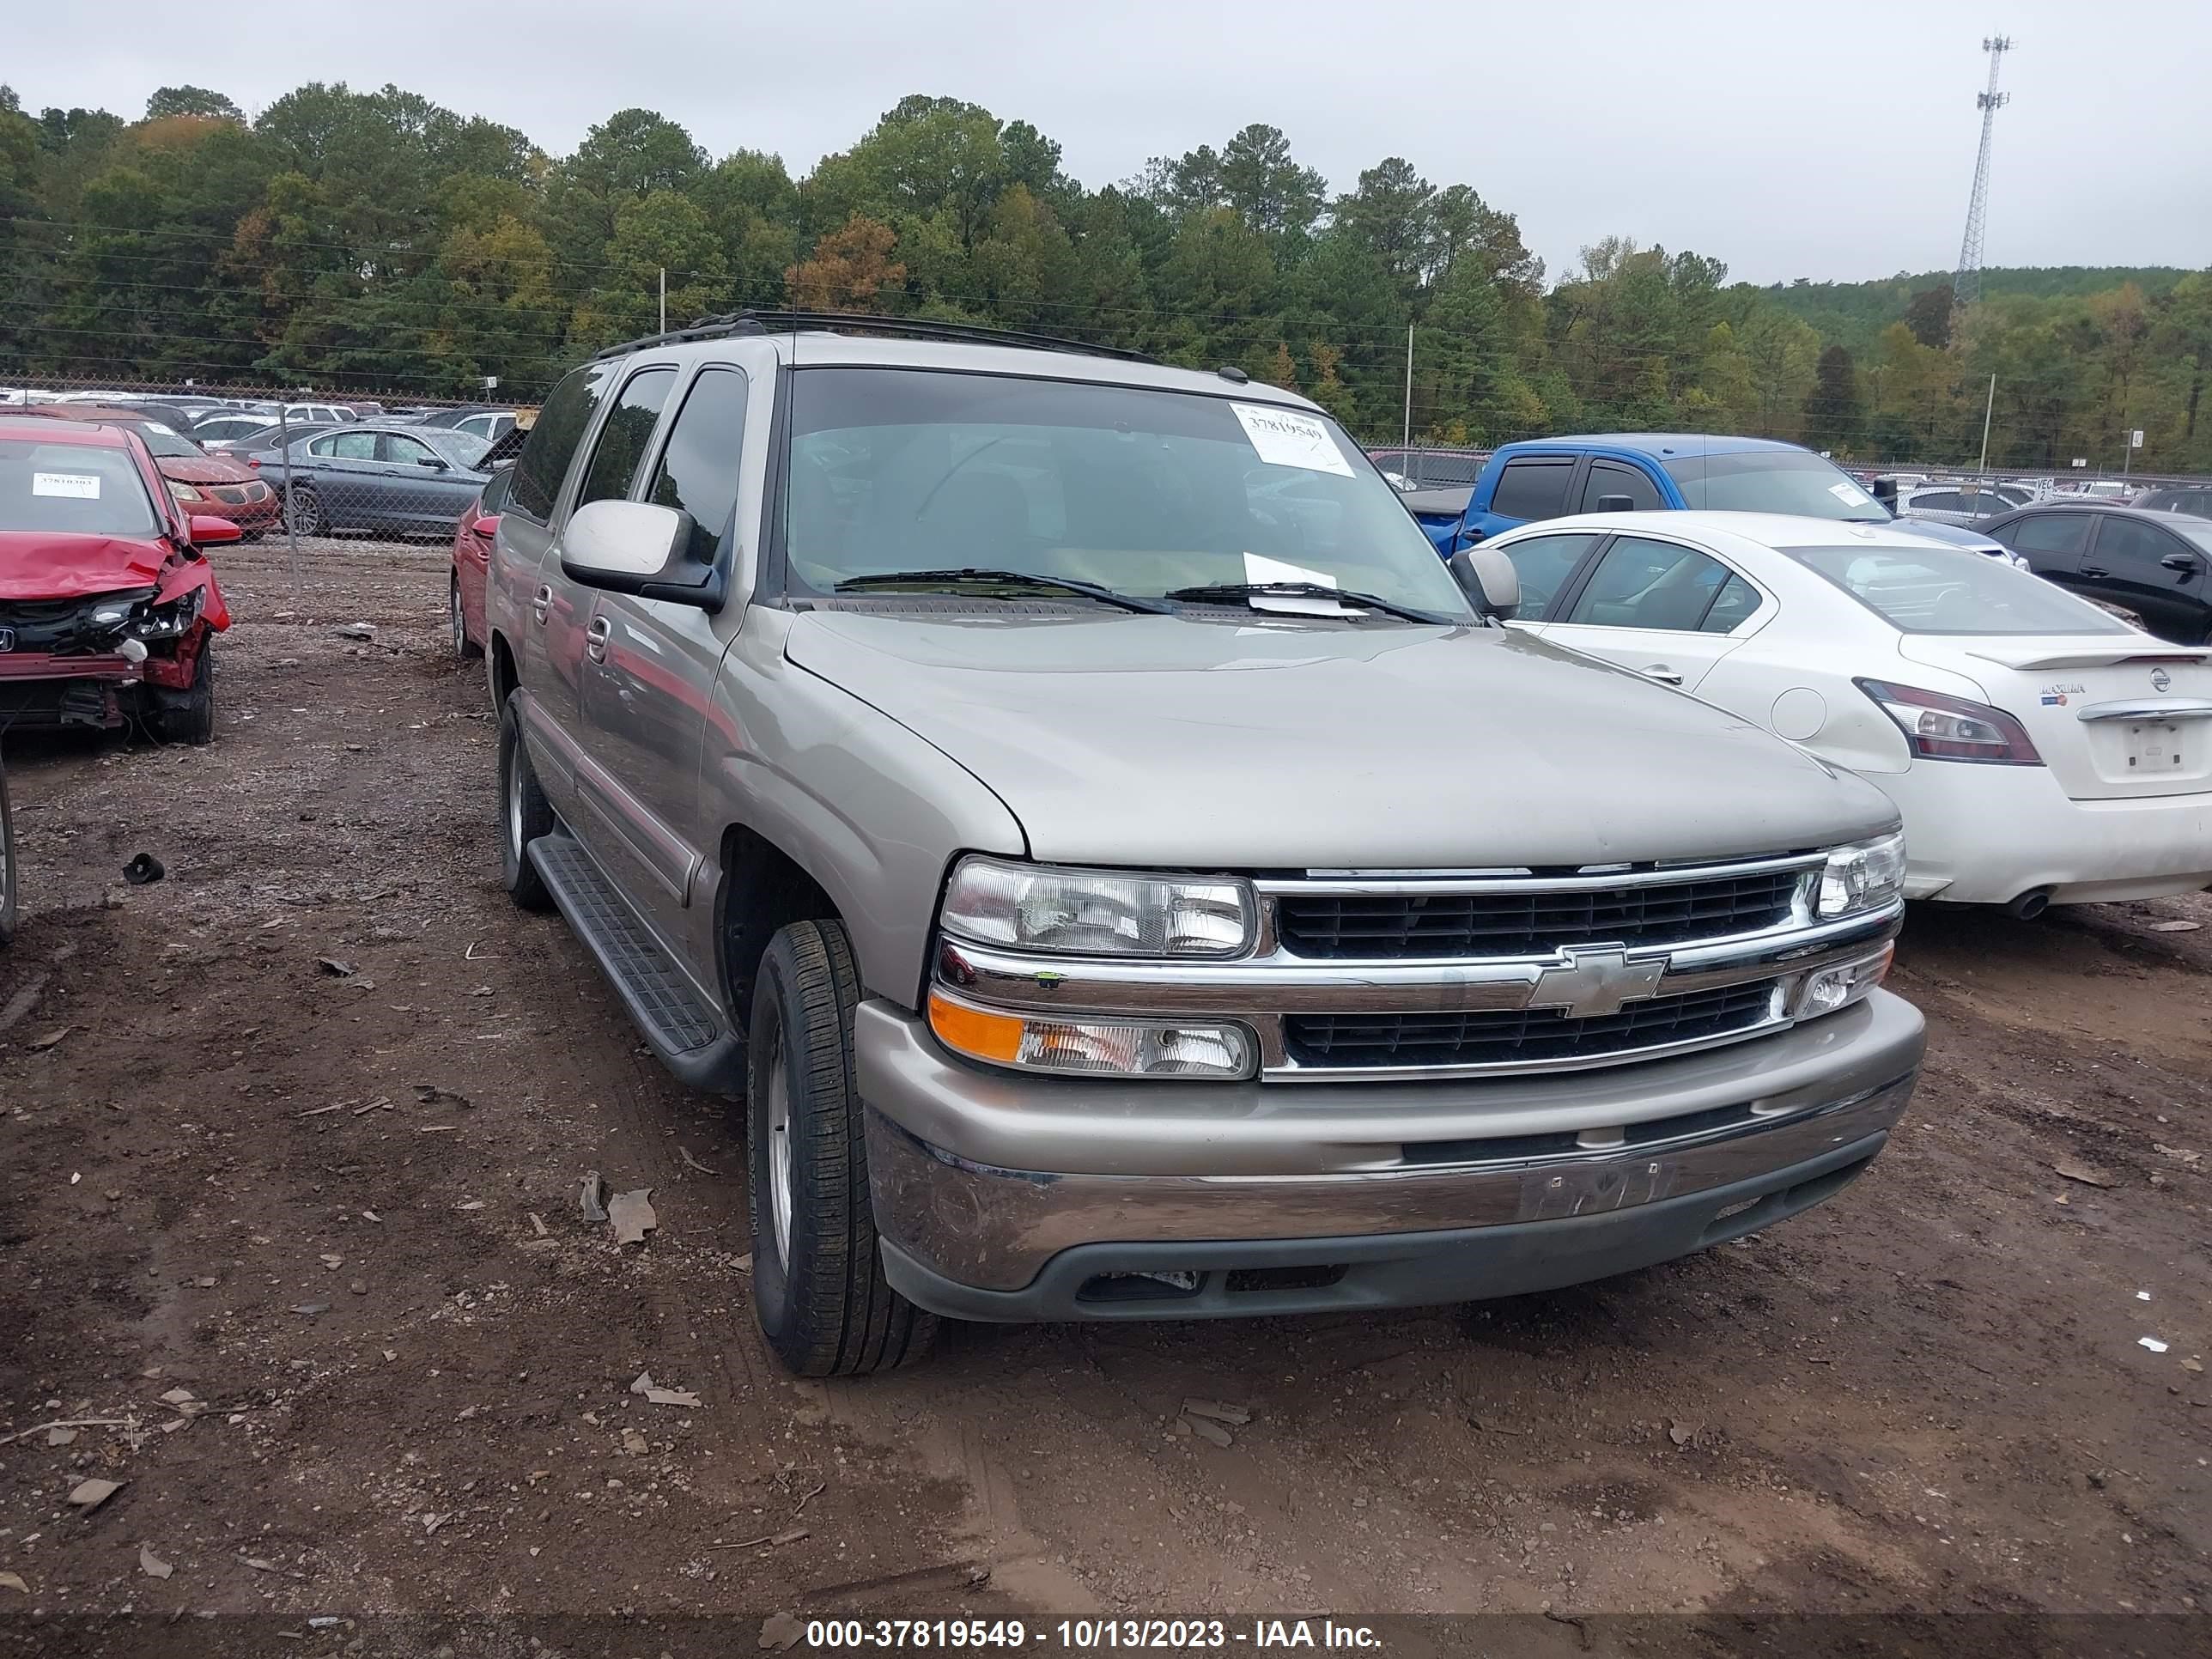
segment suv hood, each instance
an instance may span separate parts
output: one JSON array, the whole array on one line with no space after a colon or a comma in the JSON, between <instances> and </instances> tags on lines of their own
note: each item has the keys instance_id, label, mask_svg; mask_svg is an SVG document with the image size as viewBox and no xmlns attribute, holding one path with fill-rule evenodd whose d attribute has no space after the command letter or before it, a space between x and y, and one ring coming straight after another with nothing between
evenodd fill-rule
<instances>
[{"instance_id":1,"label":"suv hood","mask_svg":"<svg viewBox=\"0 0 2212 1659\"><path fill-rule=\"evenodd\" d=\"M1732 714L1510 629L1218 620L1126 615L926 615L815 611L796 617L785 645L789 659L898 720L972 773L1006 801L1039 860L1169 867L1455 869L1721 857L1808 848L1882 833L1898 819L1886 796Z\"/></svg>"},{"instance_id":2,"label":"suv hood","mask_svg":"<svg viewBox=\"0 0 2212 1659\"><path fill-rule=\"evenodd\" d=\"M0 599L21 600L72 599L155 586L171 558L161 544L149 539L27 532L0 532Z\"/></svg>"}]
</instances>

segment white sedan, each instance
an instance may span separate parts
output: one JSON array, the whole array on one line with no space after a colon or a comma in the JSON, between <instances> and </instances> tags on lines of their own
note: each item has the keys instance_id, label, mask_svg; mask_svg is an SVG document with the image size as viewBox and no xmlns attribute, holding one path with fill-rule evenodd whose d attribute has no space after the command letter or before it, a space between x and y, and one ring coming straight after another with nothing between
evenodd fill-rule
<instances>
[{"instance_id":1,"label":"white sedan","mask_svg":"<svg viewBox=\"0 0 2212 1659\"><path fill-rule=\"evenodd\" d=\"M1998 904L2030 917L2051 904L2145 898L2212 885L2212 648L2170 646L2032 574L1889 526L1748 514L1691 511L1584 515L1532 524L1485 544L1511 559L1522 594L1514 627L1698 696L1881 786L1899 805L1907 838L1909 897Z\"/></svg>"}]
</instances>

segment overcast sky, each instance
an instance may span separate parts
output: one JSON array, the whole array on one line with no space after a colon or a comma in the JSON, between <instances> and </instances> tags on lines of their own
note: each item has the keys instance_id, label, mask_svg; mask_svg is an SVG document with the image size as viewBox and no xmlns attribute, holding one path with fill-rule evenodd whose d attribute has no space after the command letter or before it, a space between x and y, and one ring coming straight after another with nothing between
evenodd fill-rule
<instances>
[{"instance_id":1,"label":"overcast sky","mask_svg":"<svg viewBox=\"0 0 2212 1659\"><path fill-rule=\"evenodd\" d=\"M748 0L532 0L527 4L285 0L274 7L193 9L137 0L47 5L7 0L4 76L28 108L88 104L135 117L156 86L189 82L225 92L252 112L295 85L319 78L370 89L388 82L518 127L557 155L614 109L644 105L681 122L714 154L744 146L780 152L796 174L854 140L905 93L951 94L1035 123L1063 144L1067 170L1094 187L1257 120L1284 128L1297 157L1343 189L1380 157L1405 155L1434 183L1466 182L1518 221L1554 278L1575 265L1579 247L1610 233L1721 258L1737 278L1852 280L1948 267L1956 260L1978 139L1983 35L2001 26L2015 41L2003 64L1984 263L2212 265L2212 6L2203 0L2132 0L2125 6L2034 0L1726 3L1340 4L956 0L761 5Z\"/></svg>"}]
</instances>

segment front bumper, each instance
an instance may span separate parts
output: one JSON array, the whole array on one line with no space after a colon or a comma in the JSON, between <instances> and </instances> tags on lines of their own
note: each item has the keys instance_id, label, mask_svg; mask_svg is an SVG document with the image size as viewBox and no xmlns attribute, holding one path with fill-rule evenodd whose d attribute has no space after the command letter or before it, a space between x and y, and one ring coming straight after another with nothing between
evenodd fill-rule
<instances>
[{"instance_id":1,"label":"front bumper","mask_svg":"<svg viewBox=\"0 0 2212 1659\"><path fill-rule=\"evenodd\" d=\"M0 730L58 729L69 726L112 727L125 724L127 702L143 682L143 667L115 655L58 657L43 653L11 653L0 656Z\"/></svg>"},{"instance_id":2,"label":"front bumper","mask_svg":"<svg viewBox=\"0 0 2212 1659\"><path fill-rule=\"evenodd\" d=\"M1765 1039L1606 1072L1465 1082L1339 1085L1111 1084L987 1075L947 1059L914 1018L877 1001L860 1009L855 1035L874 1208L892 1283L921 1306L968 1319L1212 1316L1462 1300L1557 1286L1673 1258L1795 1212L1839 1189L1873 1158L1908 1101L1923 1045L1922 1020L1908 1005L1880 992L1860 1005Z\"/></svg>"}]
</instances>

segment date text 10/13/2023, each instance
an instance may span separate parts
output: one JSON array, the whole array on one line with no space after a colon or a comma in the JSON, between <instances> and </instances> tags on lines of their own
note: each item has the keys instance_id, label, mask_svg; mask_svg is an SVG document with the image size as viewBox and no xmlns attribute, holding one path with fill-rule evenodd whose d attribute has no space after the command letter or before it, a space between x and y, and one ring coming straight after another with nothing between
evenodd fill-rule
<instances>
[{"instance_id":1,"label":"date text 10/13/2023","mask_svg":"<svg viewBox=\"0 0 2212 1659\"><path fill-rule=\"evenodd\" d=\"M1376 1651L1383 1644L1371 1626L1309 1619L1265 1619L1237 1628L1219 1619L1182 1620L1147 1619L1065 1620L1034 1629L1016 1620L811 1620L803 1629L807 1650L1053 1648L1068 1651L1220 1650L1237 1645L1260 1651L1304 1649Z\"/></svg>"}]
</instances>

